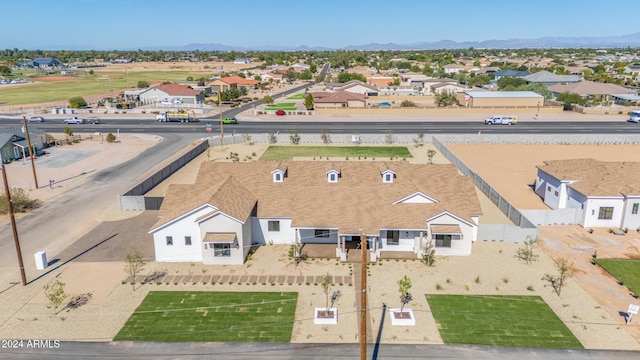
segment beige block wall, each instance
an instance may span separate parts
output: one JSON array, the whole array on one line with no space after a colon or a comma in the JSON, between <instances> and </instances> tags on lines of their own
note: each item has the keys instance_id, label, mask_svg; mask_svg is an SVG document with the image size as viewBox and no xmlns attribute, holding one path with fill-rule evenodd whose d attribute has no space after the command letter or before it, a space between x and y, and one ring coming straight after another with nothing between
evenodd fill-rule
<instances>
[{"instance_id":1,"label":"beige block wall","mask_svg":"<svg viewBox=\"0 0 640 360\"><path fill-rule=\"evenodd\" d=\"M464 108L465 107L447 108L436 107L416 108L367 108L363 109L351 108L334 109L320 108L315 108L315 113L319 115L331 115L335 114L354 115L425 115L456 115L477 114L483 116L497 114L537 114L537 106L529 107L497 106L490 106L488 107ZM540 114L563 114L563 107L559 106L547 107L540 107Z\"/></svg>"}]
</instances>

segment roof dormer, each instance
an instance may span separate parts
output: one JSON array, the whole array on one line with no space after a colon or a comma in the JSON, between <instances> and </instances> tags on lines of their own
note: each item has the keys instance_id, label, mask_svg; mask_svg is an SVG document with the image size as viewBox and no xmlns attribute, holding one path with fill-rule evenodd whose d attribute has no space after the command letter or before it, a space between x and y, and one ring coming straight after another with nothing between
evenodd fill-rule
<instances>
[{"instance_id":1,"label":"roof dormer","mask_svg":"<svg viewBox=\"0 0 640 360\"><path fill-rule=\"evenodd\" d=\"M393 183L394 180L396 176L396 173L393 171L389 169L387 169L381 172L381 174L383 183Z\"/></svg>"},{"instance_id":2,"label":"roof dormer","mask_svg":"<svg viewBox=\"0 0 640 360\"><path fill-rule=\"evenodd\" d=\"M327 179L329 183L337 183L341 175L340 171L333 169L331 169L326 172L327 176Z\"/></svg>"},{"instance_id":3,"label":"roof dormer","mask_svg":"<svg viewBox=\"0 0 640 360\"><path fill-rule=\"evenodd\" d=\"M283 182L285 177L286 177L287 171L285 170L280 169L276 169L271 172L273 177L273 182Z\"/></svg>"}]
</instances>

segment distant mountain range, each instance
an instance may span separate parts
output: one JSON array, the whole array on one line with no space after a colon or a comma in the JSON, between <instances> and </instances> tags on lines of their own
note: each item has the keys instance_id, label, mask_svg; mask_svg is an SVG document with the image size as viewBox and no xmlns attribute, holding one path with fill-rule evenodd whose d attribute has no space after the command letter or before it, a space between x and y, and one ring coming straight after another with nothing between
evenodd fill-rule
<instances>
[{"instance_id":1,"label":"distant mountain range","mask_svg":"<svg viewBox=\"0 0 640 360\"><path fill-rule=\"evenodd\" d=\"M369 51L380 50L424 50L473 48L482 49L509 49L532 48L609 48L640 47L640 32L628 35L599 37L548 37L533 39L517 39L474 41L459 42L448 40L442 40L435 42L420 42L409 44L381 43L372 43L360 45L352 45L341 48L317 47L311 47L304 45L293 47L264 45L243 47L214 43L209 44L195 43L182 46L158 46L142 48L144 50L185 51L267 51L320 51L343 50L365 50Z\"/></svg>"}]
</instances>

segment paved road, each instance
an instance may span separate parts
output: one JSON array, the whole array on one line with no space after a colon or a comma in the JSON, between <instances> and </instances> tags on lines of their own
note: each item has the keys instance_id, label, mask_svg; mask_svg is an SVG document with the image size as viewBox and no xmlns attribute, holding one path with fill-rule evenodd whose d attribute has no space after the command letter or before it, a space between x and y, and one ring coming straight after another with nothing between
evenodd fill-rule
<instances>
[{"instance_id":1,"label":"paved road","mask_svg":"<svg viewBox=\"0 0 640 360\"><path fill-rule=\"evenodd\" d=\"M50 257L65 249L83 234L76 231L78 223L88 223L97 226L99 223L96 215L106 207L113 205L116 200L116 196L125 192L142 179L142 175L157 164L170 157L199 136L164 134L164 140L141 153L138 157L118 165L92 173L86 184L63 194L54 201L48 202L41 208L17 221L22 252L25 262L33 263L33 253L47 248ZM11 282L20 280L14 244L10 224L6 222L0 226L0 286L0 292ZM31 281L35 278L28 273L27 280Z\"/></svg>"},{"instance_id":2,"label":"paved road","mask_svg":"<svg viewBox=\"0 0 640 360\"><path fill-rule=\"evenodd\" d=\"M234 125L224 125L224 130L227 135L232 132L252 134L296 130L300 133L319 134L325 128L329 134L382 134L391 132L395 134L415 134L421 132L428 134L476 134L480 132L486 134L640 134L640 125L621 121L548 121L544 122L524 121L512 126L504 125L486 125L478 121L398 121L390 119L386 121L356 121L352 122L336 121L295 121L280 119L261 121L242 121ZM88 124L71 126L77 132L110 132L115 133L119 130L126 132L155 133L159 134L178 133L207 135L206 126L208 122L212 125L212 134L219 133L219 125L218 121L213 120L196 123L159 123L150 119L114 119L98 125ZM61 120L52 120L37 125L39 129L49 132L61 132L65 126ZM8 120L0 120L0 126L15 123Z\"/></svg>"},{"instance_id":3,"label":"paved road","mask_svg":"<svg viewBox=\"0 0 640 360\"><path fill-rule=\"evenodd\" d=\"M132 343L126 342L104 343L62 342L57 349L0 349L0 358L15 359L151 359L198 359L202 358L213 359L293 359L359 359L359 344L285 344L263 343ZM369 344L367 351L367 359L539 359L552 360L611 359L636 359L640 357L640 352L627 351L532 349L528 348L507 348L480 346L414 345L380 345L377 349L374 344Z\"/></svg>"}]
</instances>

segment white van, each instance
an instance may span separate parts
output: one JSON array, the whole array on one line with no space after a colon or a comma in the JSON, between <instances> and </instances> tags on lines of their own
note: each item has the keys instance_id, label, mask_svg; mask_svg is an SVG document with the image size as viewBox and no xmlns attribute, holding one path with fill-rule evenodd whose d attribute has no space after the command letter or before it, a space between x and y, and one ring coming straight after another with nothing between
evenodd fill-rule
<instances>
[{"instance_id":1,"label":"white van","mask_svg":"<svg viewBox=\"0 0 640 360\"><path fill-rule=\"evenodd\" d=\"M636 110L631 112L630 117L627 122L640 123L640 110Z\"/></svg>"}]
</instances>

